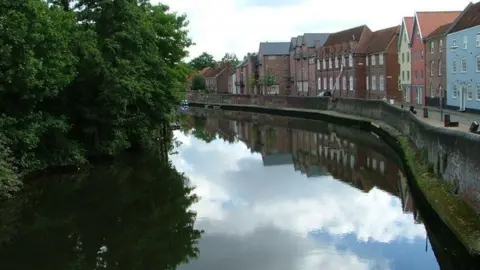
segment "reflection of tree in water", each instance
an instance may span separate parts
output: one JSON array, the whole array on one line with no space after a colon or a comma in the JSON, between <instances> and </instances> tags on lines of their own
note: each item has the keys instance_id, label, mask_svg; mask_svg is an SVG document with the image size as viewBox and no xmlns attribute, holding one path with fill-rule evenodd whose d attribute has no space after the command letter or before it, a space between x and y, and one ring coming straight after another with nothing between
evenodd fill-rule
<instances>
[{"instance_id":1,"label":"reflection of tree in water","mask_svg":"<svg viewBox=\"0 0 480 270\"><path fill-rule=\"evenodd\" d=\"M179 264L195 257L198 252L196 244L200 236L200 231L194 229L195 214L187 209L196 201L184 176L178 173L170 164L166 164L153 154L120 157L112 166L103 165L87 173L83 173L73 176L53 177L38 179L34 187L28 187L24 195L0 205L0 259L3 269L47 269L51 270L88 269L173 269Z\"/></svg>"},{"instance_id":2,"label":"reflection of tree in water","mask_svg":"<svg viewBox=\"0 0 480 270\"><path fill-rule=\"evenodd\" d=\"M201 117L197 116L193 116L194 120L194 129L192 133L195 137L208 143L212 141L216 138L216 134L214 133L209 133L206 129L206 125L207 121L206 118Z\"/></svg>"}]
</instances>

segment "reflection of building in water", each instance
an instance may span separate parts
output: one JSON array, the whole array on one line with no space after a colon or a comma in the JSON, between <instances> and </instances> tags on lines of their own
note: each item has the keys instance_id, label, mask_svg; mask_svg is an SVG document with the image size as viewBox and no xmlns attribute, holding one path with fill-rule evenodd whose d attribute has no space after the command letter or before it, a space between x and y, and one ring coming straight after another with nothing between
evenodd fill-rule
<instances>
[{"instance_id":1,"label":"reflection of building in water","mask_svg":"<svg viewBox=\"0 0 480 270\"><path fill-rule=\"evenodd\" d=\"M422 223L421 218L415 207L415 205L407 183L407 179L403 172L400 169L398 172L400 178L399 183L399 196L401 200L402 204L402 208L404 212L413 213L415 223Z\"/></svg>"}]
</instances>

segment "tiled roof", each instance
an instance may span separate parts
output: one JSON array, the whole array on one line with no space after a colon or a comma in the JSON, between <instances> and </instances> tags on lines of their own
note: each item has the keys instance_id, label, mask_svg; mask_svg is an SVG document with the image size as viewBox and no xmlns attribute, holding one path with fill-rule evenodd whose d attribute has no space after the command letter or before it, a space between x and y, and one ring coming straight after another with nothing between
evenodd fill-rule
<instances>
[{"instance_id":1,"label":"tiled roof","mask_svg":"<svg viewBox=\"0 0 480 270\"><path fill-rule=\"evenodd\" d=\"M247 65L248 61L248 57L245 57L243 61L238 64L237 67L243 67Z\"/></svg>"},{"instance_id":2,"label":"tiled roof","mask_svg":"<svg viewBox=\"0 0 480 270\"><path fill-rule=\"evenodd\" d=\"M202 70L200 70L198 74L204 76L208 71L213 70L211 67L207 67L203 68Z\"/></svg>"},{"instance_id":3,"label":"tiled roof","mask_svg":"<svg viewBox=\"0 0 480 270\"><path fill-rule=\"evenodd\" d=\"M214 68L209 68L204 74L203 72L203 76L206 77L214 77L218 71L219 70L212 69Z\"/></svg>"},{"instance_id":4,"label":"tiled roof","mask_svg":"<svg viewBox=\"0 0 480 270\"><path fill-rule=\"evenodd\" d=\"M474 4L470 3L461 14L453 24L451 29L449 29L448 33L451 33L459 31L479 25L480 25L480 2L478 2Z\"/></svg>"},{"instance_id":5,"label":"tiled roof","mask_svg":"<svg viewBox=\"0 0 480 270\"><path fill-rule=\"evenodd\" d=\"M458 16L462 12L458 11L442 11L438 12L416 12L416 18L419 25L420 32L421 34L421 38L424 38L428 36L436 29L440 26L448 23L452 23Z\"/></svg>"},{"instance_id":6,"label":"tiled roof","mask_svg":"<svg viewBox=\"0 0 480 270\"><path fill-rule=\"evenodd\" d=\"M392 40L398 34L400 30L400 26L395 26L389 28L383 29L373 32L370 41L369 45L366 51L366 53L373 53L385 51Z\"/></svg>"},{"instance_id":7,"label":"tiled roof","mask_svg":"<svg viewBox=\"0 0 480 270\"><path fill-rule=\"evenodd\" d=\"M448 23L440 26L431 33L429 33L431 34L424 39L428 39L442 35L445 35L448 29L451 27L452 23Z\"/></svg>"},{"instance_id":8,"label":"tiled roof","mask_svg":"<svg viewBox=\"0 0 480 270\"><path fill-rule=\"evenodd\" d=\"M408 37L410 37L412 33L414 18L415 17L404 17L405 23L405 25L407 32Z\"/></svg>"},{"instance_id":9,"label":"tiled roof","mask_svg":"<svg viewBox=\"0 0 480 270\"><path fill-rule=\"evenodd\" d=\"M289 53L290 42L264 42L260 43L260 50L263 54L264 55L288 55Z\"/></svg>"},{"instance_id":10,"label":"tiled roof","mask_svg":"<svg viewBox=\"0 0 480 270\"><path fill-rule=\"evenodd\" d=\"M330 34L324 46L328 46L338 44L345 42L353 41L354 40L359 41L362 33L366 26L367 25L362 25L357 27Z\"/></svg>"},{"instance_id":11,"label":"tiled roof","mask_svg":"<svg viewBox=\"0 0 480 270\"><path fill-rule=\"evenodd\" d=\"M303 36L304 39L303 42L305 44L309 47L315 47L317 41L318 42L319 42L321 47L322 46L323 46L327 40L330 34L326 33L305 33Z\"/></svg>"}]
</instances>

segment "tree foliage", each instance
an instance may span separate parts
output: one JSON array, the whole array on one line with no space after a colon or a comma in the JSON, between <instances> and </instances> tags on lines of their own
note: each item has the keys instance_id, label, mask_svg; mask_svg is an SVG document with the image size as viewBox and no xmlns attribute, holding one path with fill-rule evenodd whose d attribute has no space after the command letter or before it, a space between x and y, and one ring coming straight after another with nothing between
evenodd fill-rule
<instances>
[{"instance_id":1,"label":"tree foliage","mask_svg":"<svg viewBox=\"0 0 480 270\"><path fill-rule=\"evenodd\" d=\"M240 62L236 55L237 54L231 53L226 53L222 59L221 58L221 62L231 62L232 64L232 66L236 67Z\"/></svg>"},{"instance_id":2,"label":"tree foliage","mask_svg":"<svg viewBox=\"0 0 480 270\"><path fill-rule=\"evenodd\" d=\"M10 150L9 155L13 160L11 166L16 167L22 174L52 166L61 166L82 163L92 156L115 155L128 148L142 145L158 136L158 130L174 110L184 88L185 78L190 69L180 61L187 56L187 49L191 44L186 31L187 21L185 16L170 12L167 6L161 4L153 5L147 0L81 0L77 1L61 0L52 0L48 2L41 0L0 0L0 112L0 136L3 140L3 147Z\"/></svg>"},{"instance_id":3,"label":"tree foliage","mask_svg":"<svg viewBox=\"0 0 480 270\"><path fill-rule=\"evenodd\" d=\"M205 52L203 53L197 57L192 59L189 63L190 67L195 70L198 71L202 70L203 68L210 67L214 68L216 65L216 61L215 61L213 56Z\"/></svg>"},{"instance_id":4,"label":"tree foliage","mask_svg":"<svg viewBox=\"0 0 480 270\"><path fill-rule=\"evenodd\" d=\"M199 75L194 75L192 78L192 83L191 90L205 90L206 88L206 84L205 79L203 76Z\"/></svg>"}]
</instances>

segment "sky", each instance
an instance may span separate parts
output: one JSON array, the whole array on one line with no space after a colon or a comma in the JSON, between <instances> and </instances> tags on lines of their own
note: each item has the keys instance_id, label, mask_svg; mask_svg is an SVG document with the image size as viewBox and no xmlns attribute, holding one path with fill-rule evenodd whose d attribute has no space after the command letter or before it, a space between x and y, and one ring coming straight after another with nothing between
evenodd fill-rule
<instances>
[{"instance_id":1,"label":"sky","mask_svg":"<svg viewBox=\"0 0 480 270\"><path fill-rule=\"evenodd\" d=\"M290 41L291 36L296 36L306 33L330 33L365 24L374 31L380 29L401 24L403 16L413 16L415 11L428 11L463 10L470 1L466 0L448 1L426 0L404 0L400 1L384 0L342 0L340 7L336 1L301 0L163 0L162 3L169 5L172 11L186 13L190 23L189 27L191 39L197 44L190 49L189 59L194 58L204 52L211 54L219 61L226 52L235 53L240 59L248 52L258 52L259 42L268 41ZM160 0L152 0L153 4Z\"/></svg>"},{"instance_id":2,"label":"sky","mask_svg":"<svg viewBox=\"0 0 480 270\"><path fill-rule=\"evenodd\" d=\"M439 269L431 249L425 254L426 233L422 224L415 224L412 214L402 212L400 199L374 187L368 194L330 176L307 178L294 170L293 165L264 167L260 154L251 152L243 142L231 144L218 139L208 144L176 130L175 137L181 144L177 149L178 153L171 156L172 162L178 170L186 174L200 199L192 208L197 214L196 226L206 231L199 243L200 259L177 269L181 270L208 269L296 270L317 269L331 270L416 269Z\"/></svg>"}]
</instances>

